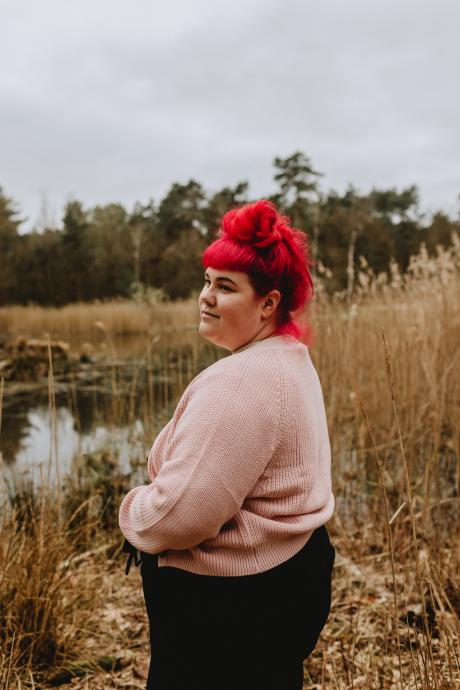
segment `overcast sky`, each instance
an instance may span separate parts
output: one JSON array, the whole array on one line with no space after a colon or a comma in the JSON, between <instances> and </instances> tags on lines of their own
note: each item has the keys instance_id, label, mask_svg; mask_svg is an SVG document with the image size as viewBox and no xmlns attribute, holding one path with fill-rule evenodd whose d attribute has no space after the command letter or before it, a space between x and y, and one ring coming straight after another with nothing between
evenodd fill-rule
<instances>
[{"instance_id":1,"label":"overcast sky","mask_svg":"<svg viewBox=\"0 0 460 690\"><path fill-rule=\"evenodd\" d=\"M87 206L117 201L131 209L135 201L160 200L172 183L197 179L208 192L248 179L252 199L275 191L273 158L302 150L324 174L321 189L343 191L350 182L363 192L378 187L419 185L422 209L428 212L441 208L456 216L460 189L460 3L456 0L231 0L134 0L128 3L117 0L0 0L0 184L27 218L23 230L40 224L43 213L59 224L66 199L78 198Z\"/></svg>"}]
</instances>

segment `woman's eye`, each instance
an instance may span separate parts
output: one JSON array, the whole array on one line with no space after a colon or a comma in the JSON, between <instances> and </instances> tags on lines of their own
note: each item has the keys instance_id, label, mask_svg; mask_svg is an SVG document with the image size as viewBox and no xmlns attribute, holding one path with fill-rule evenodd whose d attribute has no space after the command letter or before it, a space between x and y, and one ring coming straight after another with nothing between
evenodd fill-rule
<instances>
[{"instance_id":1,"label":"woman's eye","mask_svg":"<svg viewBox=\"0 0 460 690\"><path fill-rule=\"evenodd\" d=\"M230 292L233 291L230 287L224 284L221 284L220 287L225 290ZM205 284L210 283L210 281L209 279L205 279L204 282Z\"/></svg>"}]
</instances>

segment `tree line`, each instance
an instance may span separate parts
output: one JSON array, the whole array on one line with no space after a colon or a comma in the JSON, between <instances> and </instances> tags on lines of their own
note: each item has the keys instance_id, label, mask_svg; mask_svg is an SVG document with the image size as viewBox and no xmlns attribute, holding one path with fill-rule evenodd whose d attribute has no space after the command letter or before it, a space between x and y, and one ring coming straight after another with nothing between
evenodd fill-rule
<instances>
[{"instance_id":1,"label":"tree line","mask_svg":"<svg viewBox=\"0 0 460 690\"><path fill-rule=\"evenodd\" d=\"M24 304L63 305L70 302L133 296L136 291L153 288L167 300L185 298L202 287L201 252L214 238L219 219L229 209L250 201L248 181L243 181L209 195L199 182L191 178L186 184L174 183L160 202L136 203L130 212L118 202L86 209L79 200L71 200L66 205L60 226L20 234L21 221L16 205L0 188L0 304ZM402 271L406 270L411 255L417 253L423 241L430 253L435 253L437 244L449 246L453 232L460 232L460 222L439 211L427 220L419 209L419 194L416 185L403 189L373 189L369 194L361 194L351 185L342 195L334 191L323 192L320 186L321 173L314 168L308 156L296 151L290 157L273 159L276 192L266 197L274 202L281 212L289 216L293 225L306 232L309 238L311 256L316 263L313 272L324 266L332 273L327 286L331 291L346 290L351 270L358 267L359 257L363 256L376 274L387 270L391 259L395 260Z\"/></svg>"}]
</instances>

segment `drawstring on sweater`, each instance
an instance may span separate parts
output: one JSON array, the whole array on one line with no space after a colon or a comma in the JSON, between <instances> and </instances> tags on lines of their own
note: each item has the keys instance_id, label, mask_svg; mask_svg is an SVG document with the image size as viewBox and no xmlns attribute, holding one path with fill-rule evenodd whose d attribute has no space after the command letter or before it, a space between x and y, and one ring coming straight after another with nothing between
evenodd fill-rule
<instances>
[{"instance_id":1,"label":"drawstring on sweater","mask_svg":"<svg viewBox=\"0 0 460 690\"><path fill-rule=\"evenodd\" d=\"M141 558L139 550L137 549L125 538L122 549L121 551L129 554L127 560L125 568L125 575L128 575L133 559L136 567L140 566Z\"/></svg>"}]
</instances>

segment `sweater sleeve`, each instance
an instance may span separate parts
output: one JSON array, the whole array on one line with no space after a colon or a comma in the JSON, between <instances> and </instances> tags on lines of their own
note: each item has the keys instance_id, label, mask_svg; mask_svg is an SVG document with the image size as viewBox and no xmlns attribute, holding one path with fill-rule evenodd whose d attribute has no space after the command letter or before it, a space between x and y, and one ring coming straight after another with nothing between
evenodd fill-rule
<instances>
[{"instance_id":1,"label":"sweater sleeve","mask_svg":"<svg viewBox=\"0 0 460 690\"><path fill-rule=\"evenodd\" d=\"M148 553L157 553L167 549L187 549L217 535L222 527L239 510L248 494L266 468L276 447L280 412L279 377L263 376L246 378L233 374L219 372L200 379L196 387L191 391L184 409L178 419L167 447L167 456L154 480L150 484L133 488L124 498L119 509L119 525L125 537L138 549Z\"/></svg>"},{"instance_id":2,"label":"sweater sleeve","mask_svg":"<svg viewBox=\"0 0 460 690\"><path fill-rule=\"evenodd\" d=\"M156 452L157 448L163 441L164 437L168 434L173 421L171 418L168 422L159 433L156 438L150 450L148 455L147 468L147 472L150 480L153 482L157 474L159 469L156 463Z\"/></svg>"}]
</instances>

